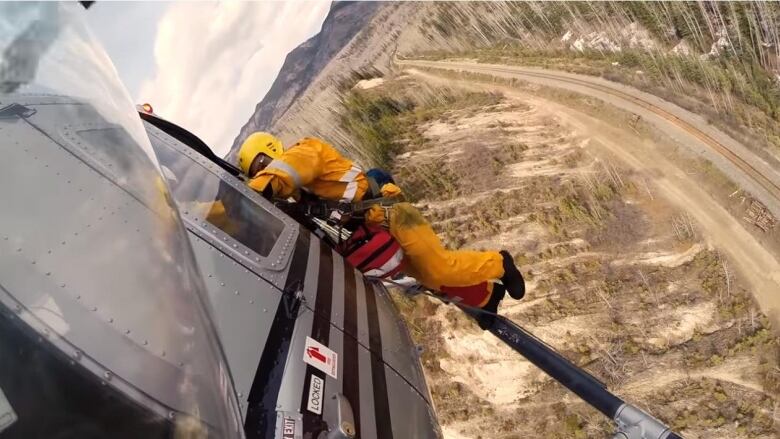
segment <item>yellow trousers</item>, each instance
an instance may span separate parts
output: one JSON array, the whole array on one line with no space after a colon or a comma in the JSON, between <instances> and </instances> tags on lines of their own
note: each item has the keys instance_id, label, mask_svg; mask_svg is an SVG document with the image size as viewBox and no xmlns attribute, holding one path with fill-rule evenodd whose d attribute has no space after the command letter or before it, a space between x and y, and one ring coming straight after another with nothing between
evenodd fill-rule
<instances>
[{"instance_id":1,"label":"yellow trousers","mask_svg":"<svg viewBox=\"0 0 780 439\"><path fill-rule=\"evenodd\" d=\"M404 251L405 263L404 271L415 278L423 285L429 288L441 291L442 287L462 287L471 286L502 277L504 273L502 258L499 252L456 250L449 250L444 247L435 232L418 210L408 203L396 203L390 211L389 231L398 242Z\"/></svg>"}]
</instances>

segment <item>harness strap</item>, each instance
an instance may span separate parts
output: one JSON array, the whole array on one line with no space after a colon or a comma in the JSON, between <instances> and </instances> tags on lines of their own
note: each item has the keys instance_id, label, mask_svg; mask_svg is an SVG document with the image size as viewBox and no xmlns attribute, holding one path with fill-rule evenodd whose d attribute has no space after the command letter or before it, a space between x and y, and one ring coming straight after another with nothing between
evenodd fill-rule
<instances>
[{"instance_id":1,"label":"harness strap","mask_svg":"<svg viewBox=\"0 0 780 439\"><path fill-rule=\"evenodd\" d=\"M397 197L381 197L367 200L355 201L348 203L343 201L323 200L319 201L323 203L330 209L337 210L343 210L346 208L352 212L361 212L370 209L373 205L378 205L381 207L390 207L402 201Z\"/></svg>"},{"instance_id":2,"label":"harness strap","mask_svg":"<svg viewBox=\"0 0 780 439\"><path fill-rule=\"evenodd\" d=\"M366 174L367 179L369 184L369 193L371 194L371 198L380 197L381 195L381 188L379 184L373 176Z\"/></svg>"}]
</instances>

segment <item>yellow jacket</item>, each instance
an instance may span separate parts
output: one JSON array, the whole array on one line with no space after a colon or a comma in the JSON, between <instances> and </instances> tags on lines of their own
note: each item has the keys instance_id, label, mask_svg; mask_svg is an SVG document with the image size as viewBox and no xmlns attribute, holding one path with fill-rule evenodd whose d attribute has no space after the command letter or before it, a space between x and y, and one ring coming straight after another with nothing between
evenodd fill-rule
<instances>
[{"instance_id":1,"label":"yellow jacket","mask_svg":"<svg viewBox=\"0 0 780 439\"><path fill-rule=\"evenodd\" d=\"M263 192L270 183L275 196L284 198L294 196L302 187L317 196L324 199L350 202L362 199L369 186L365 175L360 167L344 157L333 147L320 139L312 138L304 138L285 151L282 155L250 180L248 185L256 191Z\"/></svg>"}]
</instances>

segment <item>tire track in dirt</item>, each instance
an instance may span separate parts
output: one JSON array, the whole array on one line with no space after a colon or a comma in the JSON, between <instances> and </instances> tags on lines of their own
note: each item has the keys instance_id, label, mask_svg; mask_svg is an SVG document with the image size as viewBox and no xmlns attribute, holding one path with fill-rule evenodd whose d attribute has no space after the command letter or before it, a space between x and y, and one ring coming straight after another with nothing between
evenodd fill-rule
<instances>
[{"instance_id":1,"label":"tire track in dirt","mask_svg":"<svg viewBox=\"0 0 780 439\"><path fill-rule=\"evenodd\" d=\"M703 118L655 96L624 85L610 82L600 78L561 72L526 67L454 62L402 61L401 65L406 65L454 71L461 71L522 79L536 84L545 85L568 90L600 99L621 109L640 115L666 133L693 140L688 146L697 145L699 153L724 168L723 170L767 205L776 217L780 217L780 172L772 166L729 136L709 125Z\"/></svg>"},{"instance_id":2,"label":"tire track in dirt","mask_svg":"<svg viewBox=\"0 0 780 439\"><path fill-rule=\"evenodd\" d=\"M615 157L646 177L661 193L666 199L679 208L690 213L696 220L709 240L727 253L752 289L753 294L762 310L770 319L776 328L780 327L780 264L743 225L715 200L685 171L662 155L653 143L630 130L627 126L619 127L578 110L568 107L557 102L528 94L509 86L446 78L447 85L498 91L525 102L545 108L563 124L570 126L580 135L590 139L590 147L606 152ZM411 72L425 79L439 81L444 80L433 73ZM694 143L700 141L688 133Z\"/></svg>"},{"instance_id":3,"label":"tire track in dirt","mask_svg":"<svg viewBox=\"0 0 780 439\"><path fill-rule=\"evenodd\" d=\"M678 126L712 148L740 169L747 173L770 193L776 200L780 200L780 186L767 177L760 171L729 148L697 128L692 124L658 106L630 94L598 84L593 83L583 80L550 73L539 73L522 70L521 74L528 77L553 80L585 87L603 92L608 94L634 103L660 116L669 122ZM476 71L490 73L498 72L505 73L519 73L514 69L494 67L487 68L471 67Z\"/></svg>"},{"instance_id":4,"label":"tire track in dirt","mask_svg":"<svg viewBox=\"0 0 780 439\"><path fill-rule=\"evenodd\" d=\"M687 372L676 370L654 370L650 373L639 375L621 387L622 392L627 395L645 395L654 389L665 388L678 381L685 380L692 380L702 378L708 378L724 382L729 382L762 394L767 393L760 383L752 381L734 373L735 370L750 370L753 366L751 358L744 356L730 359L717 367Z\"/></svg>"}]
</instances>

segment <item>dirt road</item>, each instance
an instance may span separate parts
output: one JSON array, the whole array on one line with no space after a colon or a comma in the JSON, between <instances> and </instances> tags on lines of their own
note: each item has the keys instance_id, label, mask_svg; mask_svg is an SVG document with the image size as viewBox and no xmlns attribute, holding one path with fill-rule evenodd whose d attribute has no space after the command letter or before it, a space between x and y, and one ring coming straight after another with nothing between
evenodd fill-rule
<instances>
[{"instance_id":1,"label":"dirt road","mask_svg":"<svg viewBox=\"0 0 780 439\"><path fill-rule=\"evenodd\" d=\"M776 164L769 163L726 134L709 125L702 117L652 95L624 85L594 77L563 72L524 67L456 62L404 61L405 65L489 74L496 77L517 78L532 83L569 90L600 99L623 110L639 115L647 122L654 125L714 163L742 187L753 194L769 208L776 217L780 217L780 173Z\"/></svg>"},{"instance_id":2,"label":"dirt road","mask_svg":"<svg viewBox=\"0 0 780 439\"><path fill-rule=\"evenodd\" d=\"M593 146L607 151L647 177L666 199L691 214L697 221L708 240L727 253L750 286L763 312L768 315L776 327L780 327L780 264L745 227L704 190L695 179L677 164L662 155L653 143L624 126L618 126L553 101L529 95L511 87L492 84L479 84L483 88L497 89L506 94L520 95L524 99L537 101L556 114L561 121L571 126L588 139ZM780 173L769 164L728 136L709 125L700 117L652 95L598 78L519 67L468 63L404 61L404 65L410 67L423 67L480 73L506 78L517 78L532 83L569 90L599 99L620 109L639 115L643 120L710 161L739 185L765 204L776 216L780 216ZM448 82L474 86L471 81L454 81L448 77Z\"/></svg>"}]
</instances>

